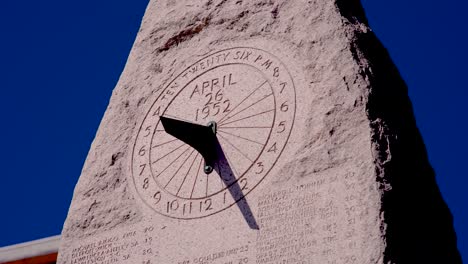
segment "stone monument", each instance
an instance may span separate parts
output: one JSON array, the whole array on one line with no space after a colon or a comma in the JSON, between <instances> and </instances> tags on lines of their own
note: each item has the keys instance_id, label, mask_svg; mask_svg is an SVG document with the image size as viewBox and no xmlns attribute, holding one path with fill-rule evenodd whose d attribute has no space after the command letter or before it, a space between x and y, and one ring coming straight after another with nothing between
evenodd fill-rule
<instances>
[{"instance_id":1,"label":"stone monument","mask_svg":"<svg viewBox=\"0 0 468 264\"><path fill-rule=\"evenodd\" d=\"M83 168L63 230L58 263L67 264L151 263L202 264L385 263L461 263L450 213L440 194L420 135L417 129L405 85L386 51L369 28L360 2L355 0L151 0L127 63L111 99Z\"/></svg>"}]
</instances>

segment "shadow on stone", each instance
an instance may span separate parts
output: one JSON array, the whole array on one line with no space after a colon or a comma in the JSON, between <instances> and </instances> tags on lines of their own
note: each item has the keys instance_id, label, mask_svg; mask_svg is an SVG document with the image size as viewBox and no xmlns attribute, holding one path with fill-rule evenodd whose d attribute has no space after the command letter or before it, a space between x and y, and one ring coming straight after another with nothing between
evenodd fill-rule
<instances>
[{"instance_id":1,"label":"shadow on stone","mask_svg":"<svg viewBox=\"0 0 468 264\"><path fill-rule=\"evenodd\" d=\"M234 173L219 143L216 139L217 159L217 163L214 168L220 176L222 180L226 185L232 197L236 203L249 227L258 231L259 227L247 201L244 196L243 191L240 185L239 186L239 181L243 181L240 179L236 180Z\"/></svg>"},{"instance_id":2,"label":"shadow on stone","mask_svg":"<svg viewBox=\"0 0 468 264\"><path fill-rule=\"evenodd\" d=\"M462 263L456 244L456 236L453 226L452 216L442 197L437 185L434 172L429 163L424 143L417 127L406 85L385 48L371 31L365 32L355 31L353 36L349 36L353 44L351 50L356 61L361 63L361 75L369 80L370 84L369 99L367 103L367 113L371 122L372 138L378 179L380 182L382 194L381 209L383 215L386 245L384 263ZM368 23L361 5L358 0L340 0L336 2L342 14L349 20L344 23ZM361 58L366 58L365 64Z\"/></svg>"}]
</instances>

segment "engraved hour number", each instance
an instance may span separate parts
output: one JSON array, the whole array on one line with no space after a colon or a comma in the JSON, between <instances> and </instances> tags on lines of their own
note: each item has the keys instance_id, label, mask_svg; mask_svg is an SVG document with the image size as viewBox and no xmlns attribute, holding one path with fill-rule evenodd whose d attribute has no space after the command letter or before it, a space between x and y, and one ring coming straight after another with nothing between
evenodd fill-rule
<instances>
[{"instance_id":1,"label":"engraved hour number","mask_svg":"<svg viewBox=\"0 0 468 264\"><path fill-rule=\"evenodd\" d=\"M241 190L248 190L249 188L247 186L247 179L245 178L243 178L240 180Z\"/></svg>"},{"instance_id":2,"label":"engraved hour number","mask_svg":"<svg viewBox=\"0 0 468 264\"><path fill-rule=\"evenodd\" d=\"M280 83L281 87L280 94L282 94L285 88L287 83L283 82Z\"/></svg>"},{"instance_id":3,"label":"engraved hour number","mask_svg":"<svg viewBox=\"0 0 468 264\"><path fill-rule=\"evenodd\" d=\"M139 174L140 177L143 173L146 167L146 164L142 164L139 166L141 169L141 170Z\"/></svg>"},{"instance_id":4,"label":"engraved hour number","mask_svg":"<svg viewBox=\"0 0 468 264\"><path fill-rule=\"evenodd\" d=\"M142 137L148 137L151 133L151 126L147 126L149 127L146 127L145 132L146 132L144 136Z\"/></svg>"},{"instance_id":5,"label":"engraved hour number","mask_svg":"<svg viewBox=\"0 0 468 264\"><path fill-rule=\"evenodd\" d=\"M209 198L204 201L200 201L200 212L212 210L213 209L212 206L212 200Z\"/></svg>"},{"instance_id":6,"label":"engraved hour number","mask_svg":"<svg viewBox=\"0 0 468 264\"><path fill-rule=\"evenodd\" d=\"M285 121L281 121L278 125L277 133L282 133L286 130Z\"/></svg>"},{"instance_id":7,"label":"engraved hour number","mask_svg":"<svg viewBox=\"0 0 468 264\"><path fill-rule=\"evenodd\" d=\"M153 195L153 199L156 201L154 203L156 204L160 202L162 196L160 191L158 191Z\"/></svg>"},{"instance_id":8,"label":"engraved hour number","mask_svg":"<svg viewBox=\"0 0 468 264\"><path fill-rule=\"evenodd\" d=\"M145 178L143 182L143 186L142 186L144 190L148 189L149 185L149 178Z\"/></svg>"},{"instance_id":9,"label":"engraved hour number","mask_svg":"<svg viewBox=\"0 0 468 264\"><path fill-rule=\"evenodd\" d=\"M283 103L282 103L280 107L280 110L283 112L287 112L289 108L288 102L287 101Z\"/></svg>"},{"instance_id":10,"label":"engraved hour number","mask_svg":"<svg viewBox=\"0 0 468 264\"><path fill-rule=\"evenodd\" d=\"M277 151L277 147L276 142L274 143L273 144L267 151L268 152L272 152L276 153Z\"/></svg>"},{"instance_id":11,"label":"engraved hour number","mask_svg":"<svg viewBox=\"0 0 468 264\"><path fill-rule=\"evenodd\" d=\"M256 174L260 174L264 171L264 167L263 162L258 162L256 163L257 167L257 170L255 172Z\"/></svg>"},{"instance_id":12,"label":"engraved hour number","mask_svg":"<svg viewBox=\"0 0 468 264\"><path fill-rule=\"evenodd\" d=\"M146 153L145 145L143 145L140 149L138 153L139 156L144 156Z\"/></svg>"},{"instance_id":13,"label":"engraved hour number","mask_svg":"<svg viewBox=\"0 0 468 264\"><path fill-rule=\"evenodd\" d=\"M192 212L192 202L190 202L186 204L183 204L182 214L185 215L186 213L191 214Z\"/></svg>"},{"instance_id":14,"label":"engraved hour number","mask_svg":"<svg viewBox=\"0 0 468 264\"><path fill-rule=\"evenodd\" d=\"M179 204L178 200L174 200L171 202L167 201L167 211L168 213L172 211L177 211L179 208Z\"/></svg>"},{"instance_id":15,"label":"engraved hour number","mask_svg":"<svg viewBox=\"0 0 468 264\"><path fill-rule=\"evenodd\" d=\"M166 209L167 213L176 212L180 211L181 210L183 215L190 214L193 212L193 209L197 210L197 206L199 211L199 212L203 212L213 210L213 203L211 198L209 198L199 202L198 207L195 203L195 207L194 205L191 201L187 203L180 204L178 200L168 201L166 205Z\"/></svg>"}]
</instances>

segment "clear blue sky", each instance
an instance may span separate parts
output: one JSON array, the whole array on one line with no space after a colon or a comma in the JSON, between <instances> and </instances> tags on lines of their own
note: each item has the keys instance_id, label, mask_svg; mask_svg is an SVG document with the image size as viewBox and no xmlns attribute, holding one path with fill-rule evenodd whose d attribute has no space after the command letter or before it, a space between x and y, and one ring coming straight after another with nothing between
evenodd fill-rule
<instances>
[{"instance_id":1,"label":"clear blue sky","mask_svg":"<svg viewBox=\"0 0 468 264\"><path fill-rule=\"evenodd\" d=\"M0 246L7 245L59 234L68 209L74 187L93 138L114 87L123 68L148 0L86 0L74 1L52 0L42 1L24 0L20 1L4 0L0 4L0 94L1 140L0 165ZM466 170L468 143L468 86L465 79L468 74L468 23L467 18L468 0L436 0L363 0L371 26L387 48L408 85L418 124L426 143L431 163L435 169L440 188L454 215L460 250L465 261L468 261L468 213L465 205L468 200L468 174Z\"/></svg>"}]
</instances>

